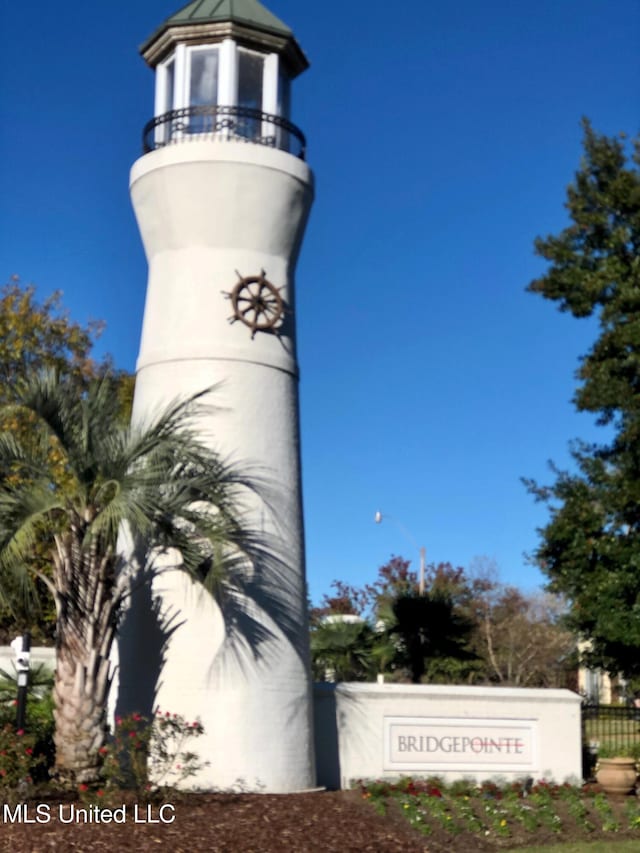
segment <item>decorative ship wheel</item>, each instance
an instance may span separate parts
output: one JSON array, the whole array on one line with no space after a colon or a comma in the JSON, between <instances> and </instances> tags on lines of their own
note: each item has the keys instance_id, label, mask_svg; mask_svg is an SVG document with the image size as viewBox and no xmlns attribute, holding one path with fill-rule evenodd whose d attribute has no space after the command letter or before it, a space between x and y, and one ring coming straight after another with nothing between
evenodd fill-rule
<instances>
[{"instance_id":1,"label":"decorative ship wheel","mask_svg":"<svg viewBox=\"0 0 640 853\"><path fill-rule=\"evenodd\" d=\"M232 323L239 320L252 330L251 338L258 331L268 331L274 329L281 321L285 312L284 302L277 288L265 278L267 272L263 269L260 275L242 277L236 269L239 281L230 293L225 292L225 296L231 300L234 314L228 319Z\"/></svg>"}]
</instances>

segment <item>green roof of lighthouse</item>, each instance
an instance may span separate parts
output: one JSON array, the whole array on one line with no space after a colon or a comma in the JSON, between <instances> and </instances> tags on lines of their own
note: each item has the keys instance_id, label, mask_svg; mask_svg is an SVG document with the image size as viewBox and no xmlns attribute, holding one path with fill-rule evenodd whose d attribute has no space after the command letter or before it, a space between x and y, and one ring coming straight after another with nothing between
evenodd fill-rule
<instances>
[{"instance_id":1,"label":"green roof of lighthouse","mask_svg":"<svg viewBox=\"0 0 640 853\"><path fill-rule=\"evenodd\" d=\"M291 29L257 0L193 0L166 20L141 46L140 51L148 64L154 67L180 42L191 44L200 44L218 41L229 36L246 46L268 51L275 51L284 57L293 77L308 67L308 62L297 42Z\"/></svg>"},{"instance_id":2,"label":"green roof of lighthouse","mask_svg":"<svg viewBox=\"0 0 640 853\"><path fill-rule=\"evenodd\" d=\"M245 24L263 29L285 36L293 35L291 29L256 0L193 0L168 19L164 25L212 22L232 21Z\"/></svg>"}]
</instances>

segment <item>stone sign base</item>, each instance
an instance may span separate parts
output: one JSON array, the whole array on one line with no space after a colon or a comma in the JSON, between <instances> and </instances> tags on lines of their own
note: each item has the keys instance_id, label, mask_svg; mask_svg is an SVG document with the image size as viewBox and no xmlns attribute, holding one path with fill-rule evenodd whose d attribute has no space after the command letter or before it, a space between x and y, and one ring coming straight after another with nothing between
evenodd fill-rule
<instances>
[{"instance_id":1,"label":"stone sign base","mask_svg":"<svg viewBox=\"0 0 640 853\"><path fill-rule=\"evenodd\" d=\"M348 788L355 780L407 776L438 776L447 781L465 777L479 781L499 776L505 779L544 778L560 782L581 779L581 697L567 690L420 685L343 683L315 685L315 725L318 784L331 788Z\"/></svg>"}]
</instances>

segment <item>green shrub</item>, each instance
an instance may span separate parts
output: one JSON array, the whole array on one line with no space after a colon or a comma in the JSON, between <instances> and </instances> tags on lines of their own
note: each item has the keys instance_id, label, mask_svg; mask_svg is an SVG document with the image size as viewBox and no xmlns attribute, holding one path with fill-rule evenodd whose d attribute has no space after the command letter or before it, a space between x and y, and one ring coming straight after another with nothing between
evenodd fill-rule
<instances>
[{"instance_id":1,"label":"green shrub","mask_svg":"<svg viewBox=\"0 0 640 853\"><path fill-rule=\"evenodd\" d=\"M123 718L117 716L112 745L100 749L103 759L103 774L107 789L131 788L142 798L159 789L176 787L199 772L207 763L200 760L197 754L187 748L191 741L205 733L200 721L188 722L183 716L167 712L162 713L158 710L151 719L135 712Z\"/></svg>"},{"instance_id":2,"label":"green shrub","mask_svg":"<svg viewBox=\"0 0 640 853\"><path fill-rule=\"evenodd\" d=\"M34 781L34 770L45 761L44 756L36 751L36 736L28 733L21 729L16 730L14 726L8 723L0 729L0 789L3 801L7 802L25 799L32 789Z\"/></svg>"}]
</instances>

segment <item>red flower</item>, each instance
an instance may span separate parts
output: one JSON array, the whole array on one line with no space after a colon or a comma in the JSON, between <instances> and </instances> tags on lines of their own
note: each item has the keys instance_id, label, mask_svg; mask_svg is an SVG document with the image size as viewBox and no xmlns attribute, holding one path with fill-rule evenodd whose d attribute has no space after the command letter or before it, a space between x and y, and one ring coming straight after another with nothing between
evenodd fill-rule
<instances>
[{"instance_id":1,"label":"red flower","mask_svg":"<svg viewBox=\"0 0 640 853\"><path fill-rule=\"evenodd\" d=\"M27 755L32 755L33 753L33 749L29 747L29 748L26 749L25 752Z\"/></svg>"},{"instance_id":2,"label":"red flower","mask_svg":"<svg viewBox=\"0 0 640 853\"><path fill-rule=\"evenodd\" d=\"M84 783L80 783L82 784L79 784L78 789L80 792L86 792L88 789L88 785Z\"/></svg>"},{"instance_id":3,"label":"red flower","mask_svg":"<svg viewBox=\"0 0 640 853\"><path fill-rule=\"evenodd\" d=\"M17 736L21 736L24 735L24 730L22 729L18 729L16 733Z\"/></svg>"},{"instance_id":4,"label":"red flower","mask_svg":"<svg viewBox=\"0 0 640 853\"><path fill-rule=\"evenodd\" d=\"M98 789L96 792L96 794L99 798L100 797L104 796L104 792L102 789Z\"/></svg>"}]
</instances>

